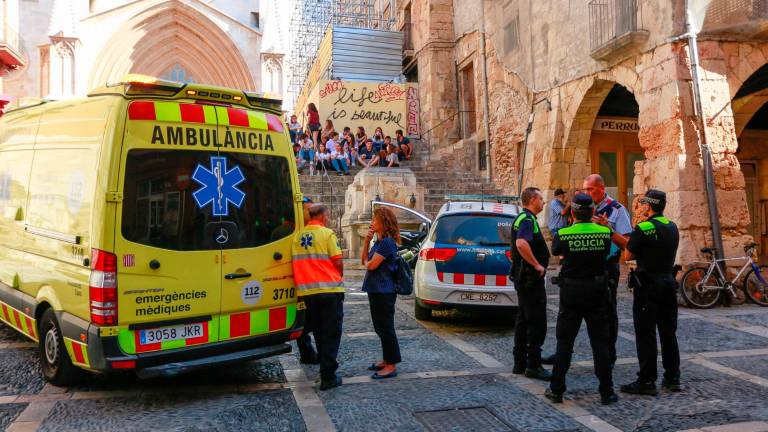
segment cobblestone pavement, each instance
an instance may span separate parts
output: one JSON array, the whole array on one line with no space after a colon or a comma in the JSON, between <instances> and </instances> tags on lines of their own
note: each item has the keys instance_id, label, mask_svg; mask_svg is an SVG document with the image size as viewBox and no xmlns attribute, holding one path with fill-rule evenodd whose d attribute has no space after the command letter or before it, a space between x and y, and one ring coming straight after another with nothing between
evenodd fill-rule
<instances>
[{"instance_id":1,"label":"cobblestone pavement","mask_svg":"<svg viewBox=\"0 0 768 432\"><path fill-rule=\"evenodd\" d=\"M268 431L591 431L768 431L768 310L749 305L708 310L681 309L678 334L683 358L682 369L684 392L650 397L622 395L619 404L600 406L591 360L591 351L584 326L578 336L564 405L552 405L543 395L545 384L511 374L513 327L511 314L437 313L431 322L419 322L413 318L413 300L399 298L396 322L404 360L397 378L380 382L372 381L367 366L380 357L380 343L372 328L366 296L359 291L359 283L352 283L345 304L345 325L339 360L344 386L323 393L314 388L318 367L301 365L295 353L217 370L209 370L170 379L140 380L131 374L89 377L82 383L67 389L54 387L41 380L35 345L0 324L0 430L155 431L263 430ZM621 287L619 311L620 333L617 348L619 359L613 375L617 385L633 380L637 369L631 311L631 296ZM544 352L554 351L554 328L558 299L556 287L548 287L548 331Z\"/></svg>"}]
</instances>

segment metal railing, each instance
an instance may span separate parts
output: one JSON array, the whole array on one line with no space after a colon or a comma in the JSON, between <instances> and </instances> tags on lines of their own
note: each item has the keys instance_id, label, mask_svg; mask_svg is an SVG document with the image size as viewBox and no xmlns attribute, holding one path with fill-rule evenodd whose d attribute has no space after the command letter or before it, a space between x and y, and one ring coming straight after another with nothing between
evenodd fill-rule
<instances>
[{"instance_id":1,"label":"metal railing","mask_svg":"<svg viewBox=\"0 0 768 432\"><path fill-rule=\"evenodd\" d=\"M638 4L637 0L590 0L589 5L590 45L591 50L594 51L605 46L621 36L638 30L637 20L638 12Z\"/></svg>"}]
</instances>

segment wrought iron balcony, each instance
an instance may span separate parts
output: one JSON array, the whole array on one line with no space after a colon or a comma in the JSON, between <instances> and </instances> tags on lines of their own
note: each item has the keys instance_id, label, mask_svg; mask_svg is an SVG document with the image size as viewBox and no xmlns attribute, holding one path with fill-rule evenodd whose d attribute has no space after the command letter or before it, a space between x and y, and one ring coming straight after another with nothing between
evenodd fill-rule
<instances>
[{"instance_id":1,"label":"wrought iron balcony","mask_svg":"<svg viewBox=\"0 0 768 432\"><path fill-rule=\"evenodd\" d=\"M627 53L639 48L647 41L649 35L647 30L639 28L637 19L639 14L637 0L591 0L588 5L589 9L590 40L591 56L597 60L607 60L621 53Z\"/></svg>"},{"instance_id":2,"label":"wrought iron balcony","mask_svg":"<svg viewBox=\"0 0 768 432\"><path fill-rule=\"evenodd\" d=\"M6 26L4 30L0 35L0 76L5 75L8 71L17 69L24 66L26 63L20 44L20 40L18 32Z\"/></svg>"},{"instance_id":3,"label":"wrought iron balcony","mask_svg":"<svg viewBox=\"0 0 768 432\"><path fill-rule=\"evenodd\" d=\"M765 36L768 31L768 0L713 0L708 6L703 24L702 33L712 34L716 33L742 35L749 37L757 35Z\"/></svg>"}]
</instances>

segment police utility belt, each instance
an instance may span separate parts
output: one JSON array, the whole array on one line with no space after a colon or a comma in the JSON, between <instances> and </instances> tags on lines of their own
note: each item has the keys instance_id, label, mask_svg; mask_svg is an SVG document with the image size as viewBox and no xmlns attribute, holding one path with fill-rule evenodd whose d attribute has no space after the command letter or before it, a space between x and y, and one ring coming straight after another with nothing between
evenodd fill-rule
<instances>
[{"instance_id":1,"label":"police utility belt","mask_svg":"<svg viewBox=\"0 0 768 432\"><path fill-rule=\"evenodd\" d=\"M606 284L608 279L605 275L600 275L596 276L581 278L574 278L559 276L552 277L551 282L556 285L577 284Z\"/></svg>"}]
</instances>

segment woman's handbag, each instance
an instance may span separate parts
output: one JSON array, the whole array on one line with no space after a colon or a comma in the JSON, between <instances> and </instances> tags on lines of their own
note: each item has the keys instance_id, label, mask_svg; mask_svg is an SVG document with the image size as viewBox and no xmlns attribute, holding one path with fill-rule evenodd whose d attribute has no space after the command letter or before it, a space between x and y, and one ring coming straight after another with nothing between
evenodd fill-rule
<instances>
[{"instance_id":1,"label":"woman's handbag","mask_svg":"<svg viewBox=\"0 0 768 432\"><path fill-rule=\"evenodd\" d=\"M409 265L399 253L395 258L396 267L393 276L395 290L397 294L404 295L411 295L413 292L413 276Z\"/></svg>"}]
</instances>

